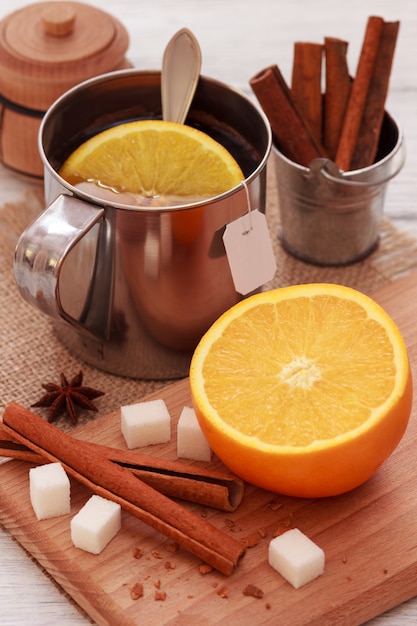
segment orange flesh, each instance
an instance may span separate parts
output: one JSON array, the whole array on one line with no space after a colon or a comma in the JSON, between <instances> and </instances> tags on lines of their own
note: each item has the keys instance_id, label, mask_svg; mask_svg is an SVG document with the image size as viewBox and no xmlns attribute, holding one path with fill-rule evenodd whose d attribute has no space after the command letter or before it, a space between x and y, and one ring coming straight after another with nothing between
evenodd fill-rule
<instances>
[{"instance_id":1,"label":"orange flesh","mask_svg":"<svg viewBox=\"0 0 417 626\"><path fill-rule=\"evenodd\" d=\"M315 296L314 303L307 297L252 308L245 316L234 320L213 346L213 351L204 362L203 375L206 380L206 392L212 405L226 423L244 434L274 445L305 446L314 441L332 438L358 427L371 416L374 408L382 405L391 394L395 384L396 370L392 345L385 331L375 320L367 318L362 308L353 301L334 301L329 307L329 296ZM254 360L251 344L244 339L254 335L258 338L257 352L265 358ZM250 392L241 395L242 411L239 410L239 393L249 388ZM256 382L261 377L262 385Z\"/></svg>"}]
</instances>

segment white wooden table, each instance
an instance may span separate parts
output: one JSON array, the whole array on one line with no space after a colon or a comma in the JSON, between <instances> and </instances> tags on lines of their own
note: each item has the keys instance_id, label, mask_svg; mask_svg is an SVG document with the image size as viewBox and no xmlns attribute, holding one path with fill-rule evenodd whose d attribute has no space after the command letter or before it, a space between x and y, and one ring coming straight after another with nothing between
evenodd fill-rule
<instances>
[{"instance_id":1,"label":"white wooden table","mask_svg":"<svg viewBox=\"0 0 417 626\"><path fill-rule=\"evenodd\" d=\"M413 0L313 0L89 0L90 4L102 8L120 19L128 29L131 39L128 55L133 64L142 69L160 69L163 49L171 36L183 26L190 28L198 38L203 52L203 73L250 92L248 81L257 71L277 62L288 81L292 63L293 42L297 40L322 41L324 36L335 36L349 41L349 64L355 69L368 15L379 15L388 20L401 20L401 25L387 107L404 129L408 153L406 165L398 177L390 183L386 204L386 214L397 227L417 237L417 64L416 60L417 22L417 3ZM5 531L0 530L0 624L6 626L29 624L34 626L89 624L89 620L83 617ZM400 625L417 623L417 598L373 620L371 624ZM0 166L0 204L21 200L27 184L12 176ZM0 20L9 13L28 4L27 0L0 0Z\"/></svg>"}]
</instances>

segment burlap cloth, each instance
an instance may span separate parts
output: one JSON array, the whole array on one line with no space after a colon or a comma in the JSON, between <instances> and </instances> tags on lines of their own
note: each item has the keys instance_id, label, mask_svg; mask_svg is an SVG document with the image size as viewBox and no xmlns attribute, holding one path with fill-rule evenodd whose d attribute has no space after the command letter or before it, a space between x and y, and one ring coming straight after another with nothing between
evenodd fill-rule
<instances>
[{"instance_id":1,"label":"burlap cloth","mask_svg":"<svg viewBox=\"0 0 417 626\"><path fill-rule=\"evenodd\" d=\"M78 360L56 338L52 325L48 318L23 301L15 285L12 266L13 252L18 236L43 208L42 188L27 195L19 204L6 204L0 210L0 337L1 355L0 378L0 413L10 401L17 401L28 407L42 395L41 383L48 381L59 382L60 371L71 377L83 369L85 384L105 390L105 395L96 401L101 416L123 405L133 402L173 381L153 381L133 380L109 374ZM279 214L276 197L274 176L268 173L267 213L277 261L276 277L268 287L276 287L291 284L311 282L333 282L348 285L368 293L417 268L417 241L395 229L390 221L384 219L379 246L373 254L363 261L342 268L320 267L307 264L296 259L283 250L278 238ZM80 424L94 417L92 413L86 412L80 416ZM63 418L57 423L65 429L71 428L67 420Z\"/></svg>"}]
</instances>

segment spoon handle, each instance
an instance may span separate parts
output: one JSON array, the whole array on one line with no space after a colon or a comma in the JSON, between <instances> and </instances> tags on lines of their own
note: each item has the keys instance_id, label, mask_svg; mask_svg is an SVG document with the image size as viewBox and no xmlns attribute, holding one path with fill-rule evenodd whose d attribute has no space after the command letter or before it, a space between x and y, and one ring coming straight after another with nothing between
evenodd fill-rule
<instances>
[{"instance_id":1,"label":"spoon handle","mask_svg":"<svg viewBox=\"0 0 417 626\"><path fill-rule=\"evenodd\" d=\"M176 33L168 43L163 57L161 81L162 115L164 120L180 123L184 123L196 89L201 67L201 51L197 40L190 30L183 28Z\"/></svg>"}]
</instances>

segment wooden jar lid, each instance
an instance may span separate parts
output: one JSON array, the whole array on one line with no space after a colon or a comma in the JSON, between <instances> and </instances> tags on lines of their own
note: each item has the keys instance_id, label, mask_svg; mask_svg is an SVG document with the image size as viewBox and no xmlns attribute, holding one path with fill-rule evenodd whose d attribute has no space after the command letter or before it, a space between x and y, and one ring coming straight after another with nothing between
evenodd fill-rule
<instances>
[{"instance_id":1,"label":"wooden jar lid","mask_svg":"<svg viewBox=\"0 0 417 626\"><path fill-rule=\"evenodd\" d=\"M14 12L0 22L0 95L20 105L37 110L46 110L55 99L70 87L90 77L128 66L125 56L129 41L127 32L118 20L101 10L83 3L58 1L34 3Z\"/></svg>"}]
</instances>

